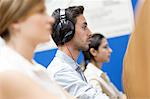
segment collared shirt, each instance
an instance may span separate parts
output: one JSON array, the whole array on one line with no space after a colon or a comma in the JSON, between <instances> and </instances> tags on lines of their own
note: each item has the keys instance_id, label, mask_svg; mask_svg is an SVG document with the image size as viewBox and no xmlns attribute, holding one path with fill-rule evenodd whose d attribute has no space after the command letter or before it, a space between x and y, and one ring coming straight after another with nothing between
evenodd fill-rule
<instances>
[{"instance_id":1,"label":"collared shirt","mask_svg":"<svg viewBox=\"0 0 150 99\"><path fill-rule=\"evenodd\" d=\"M73 96L74 96L80 99L108 99L110 98L106 96L106 95L99 91L93 88L92 86L88 85L86 81L85 82L81 74L76 71L76 69L77 69L79 65L77 65L77 63L70 57L64 53L62 51L58 50L53 60L49 66L48 65L48 69L47 69L51 76L52 76L53 80L54 80L66 90Z\"/></svg>"},{"instance_id":2,"label":"collared shirt","mask_svg":"<svg viewBox=\"0 0 150 99\"><path fill-rule=\"evenodd\" d=\"M111 99L122 99L122 94L113 84L110 80L106 73L105 73L100 69L99 69L91 63L88 63L86 70L84 72L86 78L89 84L91 85L98 90L107 94L110 98Z\"/></svg>"},{"instance_id":3,"label":"collared shirt","mask_svg":"<svg viewBox=\"0 0 150 99\"><path fill-rule=\"evenodd\" d=\"M46 69L47 68L45 68L39 64L38 64L34 62L34 64L31 63L26 59L14 50L6 45L5 45L1 47L0 54L0 72L10 71L19 72L25 75L30 78L35 82L43 89L47 90L48 91L52 94L54 94L54 96L57 96L61 98L59 99L68 99L63 92L63 88L62 90L57 84L56 86L56 82L52 81ZM30 90L29 88L28 90Z\"/></svg>"}]
</instances>

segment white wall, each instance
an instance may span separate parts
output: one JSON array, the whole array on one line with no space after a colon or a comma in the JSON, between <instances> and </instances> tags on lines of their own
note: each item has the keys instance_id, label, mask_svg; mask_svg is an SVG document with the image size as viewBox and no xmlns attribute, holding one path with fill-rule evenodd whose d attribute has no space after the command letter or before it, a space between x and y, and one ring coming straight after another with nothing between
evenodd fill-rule
<instances>
[{"instance_id":1,"label":"white wall","mask_svg":"<svg viewBox=\"0 0 150 99\"><path fill-rule=\"evenodd\" d=\"M110 38L125 35L130 33L133 31L134 25L133 9L132 8L131 0L46 0L46 2L47 12L50 16L54 10L58 8L65 8L69 6L79 5L83 5L85 8L84 14L87 20L89 28L90 28L93 33L96 32L102 33L104 35L108 38ZM53 41L50 42L43 45L42 43L40 46L39 45L36 51L46 50L48 49L52 49L57 47Z\"/></svg>"}]
</instances>

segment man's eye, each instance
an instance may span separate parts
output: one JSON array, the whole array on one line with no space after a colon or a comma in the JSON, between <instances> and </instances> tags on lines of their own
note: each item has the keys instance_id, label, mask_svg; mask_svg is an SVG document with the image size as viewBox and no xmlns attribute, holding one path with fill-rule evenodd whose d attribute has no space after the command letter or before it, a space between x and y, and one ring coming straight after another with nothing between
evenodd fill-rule
<instances>
[{"instance_id":1,"label":"man's eye","mask_svg":"<svg viewBox=\"0 0 150 99\"><path fill-rule=\"evenodd\" d=\"M81 28L86 29L87 26L84 26Z\"/></svg>"},{"instance_id":2,"label":"man's eye","mask_svg":"<svg viewBox=\"0 0 150 99\"><path fill-rule=\"evenodd\" d=\"M109 47L110 46L105 46L102 48L108 49Z\"/></svg>"}]
</instances>

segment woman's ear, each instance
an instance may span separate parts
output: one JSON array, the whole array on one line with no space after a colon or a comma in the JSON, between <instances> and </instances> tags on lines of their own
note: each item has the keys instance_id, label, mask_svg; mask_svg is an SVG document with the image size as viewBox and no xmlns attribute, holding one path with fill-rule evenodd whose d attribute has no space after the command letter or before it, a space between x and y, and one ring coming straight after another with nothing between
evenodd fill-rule
<instances>
[{"instance_id":1,"label":"woman's ear","mask_svg":"<svg viewBox=\"0 0 150 99\"><path fill-rule=\"evenodd\" d=\"M97 50L93 49L95 48L90 48L90 53L95 57L97 54Z\"/></svg>"},{"instance_id":2,"label":"woman's ear","mask_svg":"<svg viewBox=\"0 0 150 99\"><path fill-rule=\"evenodd\" d=\"M10 25L9 30L13 32L16 31L14 32L19 32L20 30L20 26L19 22L14 22Z\"/></svg>"}]
</instances>

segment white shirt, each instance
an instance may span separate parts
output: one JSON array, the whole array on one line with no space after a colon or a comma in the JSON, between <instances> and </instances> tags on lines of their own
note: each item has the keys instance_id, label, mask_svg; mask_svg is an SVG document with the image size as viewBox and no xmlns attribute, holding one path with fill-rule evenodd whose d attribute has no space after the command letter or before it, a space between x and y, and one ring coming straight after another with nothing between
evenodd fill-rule
<instances>
[{"instance_id":1,"label":"white shirt","mask_svg":"<svg viewBox=\"0 0 150 99\"><path fill-rule=\"evenodd\" d=\"M34 64L31 63L26 59L14 50L5 45L2 48L1 46L0 55L0 72L11 71L9 70L14 71L16 71L22 73L27 76L31 78L31 79L35 81L33 82L38 82L36 83L43 88L44 88L56 96L59 96L60 98L61 99L67 99L63 92L58 85L55 84L55 82L53 82L48 74L46 69L42 66L36 63Z\"/></svg>"},{"instance_id":2,"label":"white shirt","mask_svg":"<svg viewBox=\"0 0 150 99\"><path fill-rule=\"evenodd\" d=\"M5 42L3 38L1 36L0 39L0 49L1 51L1 47L6 44L5 43Z\"/></svg>"},{"instance_id":3,"label":"white shirt","mask_svg":"<svg viewBox=\"0 0 150 99\"><path fill-rule=\"evenodd\" d=\"M48 67L48 72L49 72L53 79L54 80L66 90L73 96L74 96L80 99L109 99L109 97L108 97L104 94L98 90L94 89L92 86L88 85L86 81L84 81L84 79L82 75L80 75L84 72L79 73L75 70L77 69L79 65L70 57L64 53L62 51L58 50L53 60L49 66Z\"/></svg>"},{"instance_id":4,"label":"white shirt","mask_svg":"<svg viewBox=\"0 0 150 99\"><path fill-rule=\"evenodd\" d=\"M111 99L122 99L122 93L120 92L119 91L113 84L110 80L106 73L105 73L100 69L99 69L91 63L88 63L86 70L84 72L86 78L89 84L91 85L98 90L107 94L110 98Z\"/></svg>"}]
</instances>

